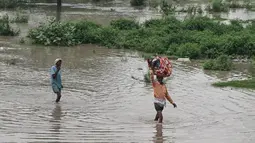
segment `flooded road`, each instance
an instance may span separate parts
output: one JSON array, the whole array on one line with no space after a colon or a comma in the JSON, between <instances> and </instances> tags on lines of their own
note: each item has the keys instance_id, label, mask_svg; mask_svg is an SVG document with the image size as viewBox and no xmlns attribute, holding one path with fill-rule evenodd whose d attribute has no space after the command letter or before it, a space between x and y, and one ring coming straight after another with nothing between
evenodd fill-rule
<instances>
[{"instance_id":1,"label":"flooded road","mask_svg":"<svg viewBox=\"0 0 255 143\"><path fill-rule=\"evenodd\" d=\"M178 63L174 63L174 72L172 78L167 81L167 87L178 106L175 110L169 103L164 111L164 122L162 126L156 124L153 120L155 113L153 105L153 98L151 85L138 80L131 78L133 76L139 79L143 80L143 75L147 70L147 65L143 58L140 58L138 53L128 51L107 49L88 45L67 48L24 46L6 44L0 50L0 127L0 142L36 142L40 143L59 142L129 142L182 143L255 143L255 113L254 109L255 101L255 94L251 91L236 90L228 88L221 89L212 87L210 84L218 79L207 75L200 69ZM55 96L51 90L49 78L49 69L57 57L63 58L63 63L62 72L64 89L62 101L58 104L54 104ZM16 60L12 63L9 62L14 56ZM137 70L141 68L144 70Z\"/></svg>"}]
</instances>

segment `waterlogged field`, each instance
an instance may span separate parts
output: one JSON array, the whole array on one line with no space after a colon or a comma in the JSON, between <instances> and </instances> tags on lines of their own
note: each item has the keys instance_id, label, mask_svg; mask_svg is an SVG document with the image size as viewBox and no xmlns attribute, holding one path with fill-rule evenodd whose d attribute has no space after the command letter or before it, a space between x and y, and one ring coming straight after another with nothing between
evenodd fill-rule
<instances>
[{"instance_id":1,"label":"waterlogged field","mask_svg":"<svg viewBox=\"0 0 255 143\"><path fill-rule=\"evenodd\" d=\"M144 82L144 74L148 71L146 62L139 52L120 49L110 49L93 45L63 46L47 46L27 44L26 37L30 29L39 26L40 22L44 22L49 18L56 17L56 3L45 3L41 2L39 7L34 7L23 11L28 17L28 23L10 23L14 29L20 29L18 37L0 37L0 142L38 142L42 143L57 142L116 142L195 143L255 143L255 113L254 109L255 95L253 91L228 88L215 88L210 84L222 80L244 79L250 76L249 64L234 64L234 71L203 71L199 62L193 61L187 65L173 60L174 68L172 77L166 80L167 89L178 106L175 110L169 103L164 111L164 121L163 125L157 125L153 120L155 113L153 105L153 92L150 84ZM178 25L178 27L172 27L172 30L182 30L182 34L166 37L177 42L189 42L181 45L181 48L176 46L178 50L169 52L202 58L209 55L216 56L210 52L245 52L252 49L254 36L252 30L241 28L238 22L234 21L232 25L223 28L205 19L204 29L197 30L201 27L189 27L197 21L187 21ZM63 1L63 6L61 14L61 21L86 19L94 22L92 26L96 23L109 26L112 19L127 18L143 22L148 19L163 17L159 11L150 7L138 8L130 7L129 1L109 1L95 4L90 2L78 1ZM56 57L61 57L63 61L63 83L64 87L62 100L60 104L54 104L55 96L51 90L49 78L49 69ZM154 41L160 34L162 27L158 30L150 28L152 23L147 23L147 29L138 31L132 30L125 33L143 37L144 41L138 40L134 42L131 38L122 40L133 46L150 41L155 47L160 46ZM243 9L237 9L234 11L218 13L221 17L229 19L240 18L244 20L253 19L254 13ZM191 43L202 38L204 44L203 54L197 52L197 44ZM7 13L11 19L16 16L17 11L6 9L1 12L2 16ZM207 5L205 1L195 1L189 2L183 1L182 6L193 4ZM111 23L116 31L122 29L122 35L126 27L118 23ZM232 47L240 47L240 42L247 50L232 51ZM183 19L188 14L180 12L176 13L177 19ZM224 30L228 31L220 38L212 32L220 32ZM221 47L225 45L223 50L216 51L213 47ZM185 53L187 47L192 47L196 49ZM88 39L98 40L93 37L93 31ZM136 27L137 25L131 22L131 26ZM25 43L20 44L22 37ZM210 29L211 24L216 27ZM107 39L102 41L111 43ZM211 50L204 48L211 46ZM109 37L113 36L110 30ZM183 38L190 41L181 41ZM123 35L127 38L133 36ZM60 25L58 30L63 30ZM142 36L140 32L147 34ZM122 46L126 46L123 41Z\"/></svg>"}]
</instances>

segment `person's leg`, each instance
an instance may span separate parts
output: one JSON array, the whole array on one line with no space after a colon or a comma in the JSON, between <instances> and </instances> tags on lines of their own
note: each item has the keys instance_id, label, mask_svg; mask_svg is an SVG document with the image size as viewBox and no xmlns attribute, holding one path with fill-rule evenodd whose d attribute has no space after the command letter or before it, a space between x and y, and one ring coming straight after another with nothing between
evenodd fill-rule
<instances>
[{"instance_id":1,"label":"person's leg","mask_svg":"<svg viewBox=\"0 0 255 143\"><path fill-rule=\"evenodd\" d=\"M159 103L154 103L155 109L157 112L155 119L155 121L159 121L157 122L162 123L163 119L163 115L162 112L164 108L164 105L162 105Z\"/></svg>"},{"instance_id":2,"label":"person's leg","mask_svg":"<svg viewBox=\"0 0 255 143\"><path fill-rule=\"evenodd\" d=\"M158 112L159 116L159 123L162 123L163 121L163 116L162 111L160 111Z\"/></svg>"},{"instance_id":3,"label":"person's leg","mask_svg":"<svg viewBox=\"0 0 255 143\"><path fill-rule=\"evenodd\" d=\"M159 117L159 115L157 111L154 121L158 121Z\"/></svg>"},{"instance_id":4,"label":"person's leg","mask_svg":"<svg viewBox=\"0 0 255 143\"><path fill-rule=\"evenodd\" d=\"M155 117L154 120L154 121L158 121L159 117L158 111L159 109L159 107L157 103L154 103L154 107L156 111L157 112Z\"/></svg>"},{"instance_id":5,"label":"person's leg","mask_svg":"<svg viewBox=\"0 0 255 143\"><path fill-rule=\"evenodd\" d=\"M61 97L61 92L56 93L57 95L56 103L58 103L60 101Z\"/></svg>"},{"instance_id":6,"label":"person's leg","mask_svg":"<svg viewBox=\"0 0 255 143\"><path fill-rule=\"evenodd\" d=\"M53 84L52 86L53 92L57 94L56 102L58 103L60 101L61 97L61 89L56 86L58 85Z\"/></svg>"}]
</instances>

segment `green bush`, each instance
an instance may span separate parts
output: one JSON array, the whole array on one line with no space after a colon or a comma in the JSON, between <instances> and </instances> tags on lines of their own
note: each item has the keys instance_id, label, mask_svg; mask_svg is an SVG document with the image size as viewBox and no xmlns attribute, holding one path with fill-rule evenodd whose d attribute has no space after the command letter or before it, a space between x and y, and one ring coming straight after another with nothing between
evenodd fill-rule
<instances>
[{"instance_id":1,"label":"green bush","mask_svg":"<svg viewBox=\"0 0 255 143\"><path fill-rule=\"evenodd\" d=\"M18 13L17 13L15 18L10 21L13 23L28 23L29 16L27 15L21 15Z\"/></svg>"},{"instance_id":2,"label":"green bush","mask_svg":"<svg viewBox=\"0 0 255 143\"><path fill-rule=\"evenodd\" d=\"M3 16L0 20L0 35L3 36L15 36L19 34L19 30L15 30L11 28L10 23L9 17L10 16L7 15Z\"/></svg>"},{"instance_id":3,"label":"green bush","mask_svg":"<svg viewBox=\"0 0 255 143\"><path fill-rule=\"evenodd\" d=\"M139 24L133 20L123 19L117 19L119 20L115 20L111 21L110 25L114 28L116 29L123 30L139 29Z\"/></svg>"},{"instance_id":4,"label":"green bush","mask_svg":"<svg viewBox=\"0 0 255 143\"><path fill-rule=\"evenodd\" d=\"M53 21L45 25L42 25L35 29L30 30L28 36L28 37L32 39L34 43L45 45L65 46L66 45L68 46L80 44L94 43L98 43L100 42L99 38L99 30L100 26L91 22L84 21L76 22L64 23Z\"/></svg>"},{"instance_id":5,"label":"green bush","mask_svg":"<svg viewBox=\"0 0 255 143\"><path fill-rule=\"evenodd\" d=\"M67 46L91 43L113 48L122 48L154 53L184 57L188 57L193 59L204 58L215 59L221 55L238 56L245 56L250 57L255 55L255 24L248 25L247 27L242 27L241 21L231 21L230 25L223 24L205 17L195 17L183 20L183 22L172 17L168 17L163 19L149 20L140 25L132 20L123 20L123 19L112 21L110 25L104 27L88 21L68 22L60 22L52 21L31 30L28 35L33 42L37 44L50 45L60 45Z\"/></svg>"},{"instance_id":6,"label":"green bush","mask_svg":"<svg viewBox=\"0 0 255 143\"><path fill-rule=\"evenodd\" d=\"M131 7L132 6L141 6L145 5L145 0L130 0Z\"/></svg>"},{"instance_id":7,"label":"green bush","mask_svg":"<svg viewBox=\"0 0 255 143\"><path fill-rule=\"evenodd\" d=\"M118 38L119 38L121 37L117 35L119 35L119 30L114 29L106 27L102 28L101 28L99 32L99 35L100 45L108 47L112 47L119 48L119 45L117 45Z\"/></svg>"},{"instance_id":8,"label":"green bush","mask_svg":"<svg viewBox=\"0 0 255 143\"><path fill-rule=\"evenodd\" d=\"M213 0L212 3L212 8L210 10L214 12L225 12L228 10L228 6L227 8L226 4L223 3L223 0Z\"/></svg>"},{"instance_id":9,"label":"green bush","mask_svg":"<svg viewBox=\"0 0 255 143\"><path fill-rule=\"evenodd\" d=\"M6 8L10 9L20 7L24 7L25 6L27 1L25 0L0 0L0 8Z\"/></svg>"},{"instance_id":10,"label":"green bush","mask_svg":"<svg viewBox=\"0 0 255 143\"><path fill-rule=\"evenodd\" d=\"M216 59L206 61L203 66L204 69L207 70L213 70L228 71L232 69L232 64L233 66L231 59L230 60L229 56L225 55L222 55L220 56Z\"/></svg>"},{"instance_id":11,"label":"green bush","mask_svg":"<svg viewBox=\"0 0 255 143\"><path fill-rule=\"evenodd\" d=\"M74 28L73 36L75 37L73 37L78 43L82 43L86 44L89 43L93 43L95 44L100 42L99 36L100 34L99 35L99 30L101 27L101 26L96 24L92 22L86 21L77 21L79 22L72 23L72 25Z\"/></svg>"},{"instance_id":12,"label":"green bush","mask_svg":"<svg viewBox=\"0 0 255 143\"><path fill-rule=\"evenodd\" d=\"M192 58L190 59L196 59L201 57L200 48L200 46L196 43L185 43L187 44L183 44L178 47L176 53L177 56L185 58L184 57Z\"/></svg>"}]
</instances>

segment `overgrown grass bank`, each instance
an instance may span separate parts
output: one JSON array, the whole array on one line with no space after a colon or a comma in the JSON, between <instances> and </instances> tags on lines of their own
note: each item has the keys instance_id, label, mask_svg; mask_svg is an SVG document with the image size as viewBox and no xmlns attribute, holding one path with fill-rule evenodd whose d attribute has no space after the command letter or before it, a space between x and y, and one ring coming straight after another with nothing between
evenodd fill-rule
<instances>
[{"instance_id":1,"label":"overgrown grass bank","mask_svg":"<svg viewBox=\"0 0 255 143\"><path fill-rule=\"evenodd\" d=\"M244 8L250 10L255 7L254 3L253 5L252 2L252 0L212 0L211 5L208 6L207 9L208 10L212 12L226 12L230 10L228 9L234 8L232 9L239 8Z\"/></svg>"},{"instance_id":2,"label":"overgrown grass bank","mask_svg":"<svg viewBox=\"0 0 255 143\"><path fill-rule=\"evenodd\" d=\"M220 55L222 56L217 57L219 58L207 60L203 65L203 68L206 70L213 70L226 71L230 71L232 69L233 65L232 61L229 56L225 55Z\"/></svg>"},{"instance_id":3,"label":"overgrown grass bank","mask_svg":"<svg viewBox=\"0 0 255 143\"><path fill-rule=\"evenodd\" d=\"M12 28L11 28L10 24L10 20L8 15L3 16L0 20L0 36L15 36L19 34L19 30L15 30Z\"/></svg>"},{"instance_id":4,"label":"overgrown grass bank","mask_svg":"<svg viewBox=\"0 0 255 143\"><path fill-rule=\"evenodd\" d=\"M0 0L0 8L6 8L11 9L19 7L24 7L28 1L29 0Z\"/></svg>"},{"instance_id":5,"label":"overgrown grass bank","mask_svg":"<svg viewBox=\"0 0 255 143\"><path fill-rule=\"evenodd\" d=\"M197 59L206 58L212 59L224 54L225 55L237 56L237 55L250 57L255 54L255 22L244 28L240 21L233 21L228 25L213 20L206 17L198 17L186 19L183 22L172 17L171 18L157 19L149 20L140 25L134 21L123 19L111 22L110 26L102 26L89 21L67 22L63 22L63 23L52 21L47 24L43 24L29 32L28 37L32 39L33 43L45 45L64 46L70 46L80 44L86 44L90 43L105 46L111 48L120 48L131 49L151 53L155 53L167 55L173 55L181 57L188 57L192 59Z\"/></svg>"},{"instance_id":6,"label":"overgrown grass bank","mask_svg":"<svg viewBox=\"0 0 255 143\"><path fill-rule=\"evenodd\" d=\"M253 79L249 79L251 80L242 80L234 81L222 82L214 83L213 86L218 87L231 87L240 88L255 89L255 80Z\"/></svg>"}]
</instances>

